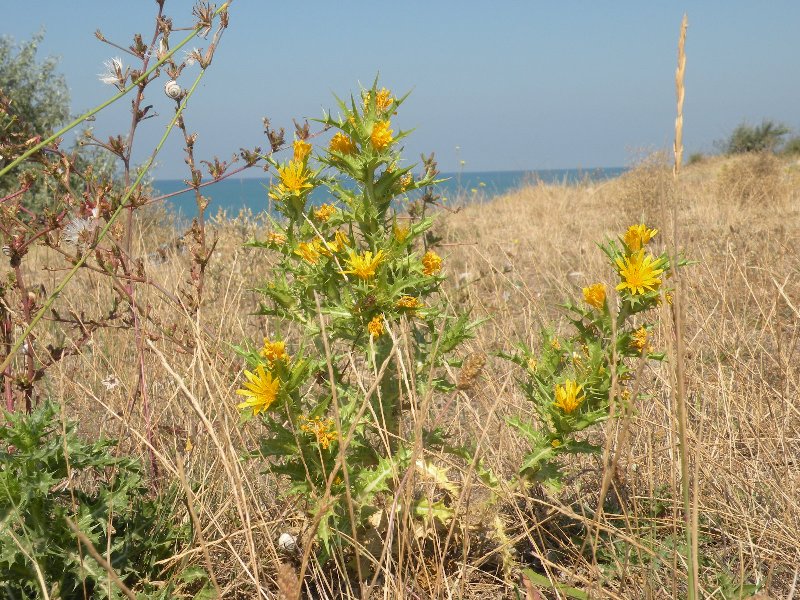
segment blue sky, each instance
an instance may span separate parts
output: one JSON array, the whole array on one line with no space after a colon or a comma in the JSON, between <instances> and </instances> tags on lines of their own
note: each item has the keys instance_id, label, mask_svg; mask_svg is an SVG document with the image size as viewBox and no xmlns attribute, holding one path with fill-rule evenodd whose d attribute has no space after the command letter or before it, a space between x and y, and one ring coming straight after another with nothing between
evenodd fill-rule
<instances>
[{"instance_id":1,"label":"blue sky","mask_svg":"<svg viewBox=\"0 0 800 600\"><path fill-rule=\"evenodd\" d=\"M454 171L463 159L467 171L623 166L648 151L671 147L675 109L674 76L678 30L684 10L689 16L684 140L687 152L714 150L713 142L726 136L737 124L771 118L800 131L800 2L775 0L768 3L737 1L670 2L434 1L381 2L360 0L284 2L235 0L230 9L231 23L202 86L191 102L186 124L200 135L195 149L204 159L216 154L225 159L242 146L267 146L260 119L264 116L291 132L293 118L314 118L335 106L332 94L345 95L371 82L378 71L383 84L397 92L413 91L393 124L416 131L406 141L407 156L413 160L422 152L435 151L443 171ZM136 31L151 36L155 1L87 0L76 2L33 0L6 3L0 33L23 41L43 27L47 34L40 55L58 55L71 92L75 114L108 98L114 90L98 81L103 61L121 53L94 39L98 27L109 38L126 46ZM161 117L143 122L137 135L141 158L160 136L172 110L159 85L152 85L146 104L154 104ZM161 153L156 177L186 177L178 136ZM94 124L98 134L125 133L128 126L127 101L121 101ZM191 1L166 0L166 11L179 26L191 25ZM181 83L187 85L196 68L185 71Z\"/></svg>"}]
</instances>

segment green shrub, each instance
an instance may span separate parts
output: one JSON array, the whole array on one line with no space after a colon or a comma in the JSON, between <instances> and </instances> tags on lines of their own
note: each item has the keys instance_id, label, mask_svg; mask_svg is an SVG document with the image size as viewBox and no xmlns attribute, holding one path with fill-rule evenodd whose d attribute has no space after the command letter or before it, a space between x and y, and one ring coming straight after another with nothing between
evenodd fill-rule
<instances>
[{"instance_id":1,"label":"green shrub","mask_svg":"<svg viewBox=\"0 0 800 600\"><path fill-rule=\"evenodd\" d=\"M800 136L795 136L786 141L782 149L782 152L787 155L793 156L800 155Z\"/></svg>"},{"instance_id":2,"label":"green shrub","mask_svg":"<svg viewBox=\"0 0 800 600\"><path fill-rule=\"evenodd\" d=\"M705 161L705 155L701 152L696 152L689 155L687 162L688 165L692 165L701 163Z\"/></svg>"},{"instance_id":3,"label":"green shrub","mask_svg":"<svg viewBox=\"0 0 800 600\"><path fill-rule=\"evenodd\" d=\"M780 144L783 137L790 132L789 128L782 124L769 120L765 120L758 126L751 126L745 123L740 124L732 133L724 145L724 151L728 154L739 154L753 152L773 152Z\"/></svg>"},{"instance_id":4,"label":"green shrub","mask_svg":"<svg viewBox=\"0 0 800 600\"><path fill-rule=\"evenodd\" d=\"M145 485L141 464L132 458L117 455L115 440L101 440L89 445L77 436L75 423L69 422L62 428L58 405L48 402L30 415L7 413L5 426L0 426L0 596L11 599L43 597L42 586L51 598L119 598L121 592L109 579L107 571L90 556L68 525L68 520L77 525L127 586L148 598L174 598L181 591L174 585L155 585L155 580L166 579L158 562L173 556L177 548L186 542L189 531L173 524L171 513L176 494L172 492L155 498Z\"/></svg>"}]
</instances>

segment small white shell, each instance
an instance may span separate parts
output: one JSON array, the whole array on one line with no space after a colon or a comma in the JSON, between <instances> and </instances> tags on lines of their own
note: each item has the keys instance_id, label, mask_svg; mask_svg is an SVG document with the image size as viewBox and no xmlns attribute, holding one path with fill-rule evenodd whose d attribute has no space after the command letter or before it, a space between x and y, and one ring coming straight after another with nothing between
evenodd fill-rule
<instances>
[{"instance_id":1,"label":"small white shell","mask_svg":"<svg viewBox=\"0 0 800 600\"><path fill-rule=\"evenodd\" d=\"M285 532L280 535L278 542L278 545L281 550L292 553L296 552L298 549L296 537L288 533Z\"/></svg>"},{"instance_id":2,"label":"small white shell","mask_svg":"<svg viewBox=\"0 0 800 600\"><path fill-rule=\"evenodd\" d=\"M183 91L178 83L174 80L171 80L166 83L164 89L165 93L168 97L177 100L183 95Z\"/></svg>"}]
</instances>

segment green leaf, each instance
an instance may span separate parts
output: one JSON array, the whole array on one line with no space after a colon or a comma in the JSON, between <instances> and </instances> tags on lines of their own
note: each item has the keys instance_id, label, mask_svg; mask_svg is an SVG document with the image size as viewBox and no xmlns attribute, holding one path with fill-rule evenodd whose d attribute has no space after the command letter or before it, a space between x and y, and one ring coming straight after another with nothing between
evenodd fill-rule
<instances>
[{"instance_id":1,"label":"green leaf","mask_svg":"<svg viewBox=\"0 0 800 600\"><path fill-rule=\"evenodd\" d=\"M589 600L589 595L585 592L576 588L562 584L552 582L549 578L530 569L521 569L522 574L535 584L549 589L553 589L571 598L578 600Z\"/></svg>"}]
</instances>

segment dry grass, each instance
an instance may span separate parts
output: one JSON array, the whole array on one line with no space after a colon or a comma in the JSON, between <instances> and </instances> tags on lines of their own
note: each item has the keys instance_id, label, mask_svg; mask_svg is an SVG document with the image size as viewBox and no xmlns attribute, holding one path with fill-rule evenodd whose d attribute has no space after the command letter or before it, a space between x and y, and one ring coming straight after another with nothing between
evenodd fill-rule
<instances>
[{"instance_id":1,"label":"dry grass","mask_svg":"<svg viewBox=\"0 0 800 600\"><path fill-rule=\"evenodd\" d=\"M535 345L540 328L550 323L565 327L556 305L593 281L613 279L595 242L624 230L635 218L668 230L672 199L677 198L681 245L686 256L698 261L684 272L689 455L699 510L702 597L722 597L714 578L725 569L733 581L759 581L770 598L792 595L800 557L800 409L797 402L800 380L800 203L797 172L783 164L748 157L741 162L713 160L686 169L675 190L668 166L648 164L612 182L579 187L537 185L439 219L449 283L445 292L452 306L488 320L469 344L472 370L453 396L433 399L427 422L441 424L457 439L477 443L477 455L507 481L495 503L475 472L475 465L433 456L458 486L459 517L448 530L419 529L412 523L395 523L394 545L379 562L371 598L513 597L520 565L603 598L670 598L684 595L687 564L675 549L683 543L676 423L668 365L647 363L642 381L650 396L629 418L629 435L621 437L623 419L613 420L597 438L607 444L618 461L603 517L594 517L603 470L600 458L580 458L569 465L569 485L557 496L516 484L514 474L525 447L504 418L533 412L514 384L515 370L495 356L518 340ZM152 290L141 295L155 321L182 334L189 350L158 340L144 348L147 386L154 413L154 449L163 478L178 481L183 470L192 486L193 516L203 527L191 550L193 562L210 566L225 598L292 596L300 560L276 547L280 532L293 532L305 548L305 525L293 501L280 495L281 483L259 465L239 460L244 449L257 447L258 424L239 426L234 393L242 365L228 344L258 339L271 328L268 320L251 316L258 297L248 289L266 277L269 265L261 251L241 247L243 241L264 227L252 219L214 223L220 242L208 273L207 298L198 319L190 319ZM62 362L43 384L44 393L63 401L86 435L110 434L127 440L127 449L145 455L147 438L140 403L132 397L137 381L137 352L128 329L102 329L83 352ZM58 310L93 318L110 296L103 279L84 272L58 301ZM305 577L306 597L358 597L358 584L342 577L342 570L312 563ZM167 261L147 264L148 275L172 291L188 277L188 259L172 247L163 253ZM28 277L51 288L58 275L40 270L49 263L43 254ZM168 238L156 227L141 233L142 254ZM61 335L51 322L38 334L38 348ZM600 531L597 545L581 551L581 544L590 524ZM670 345L670 330L664 325L654 339L663 347ZM381 556L381 540L366 541L376 558ZM419 479L417 492L443 493ZM670 232L663 230L656 241L669 244ZM107 390L109 378L118 378L120 385ZM540 597L556 597L543 587Z\"/></svg>"}]
</instances>

